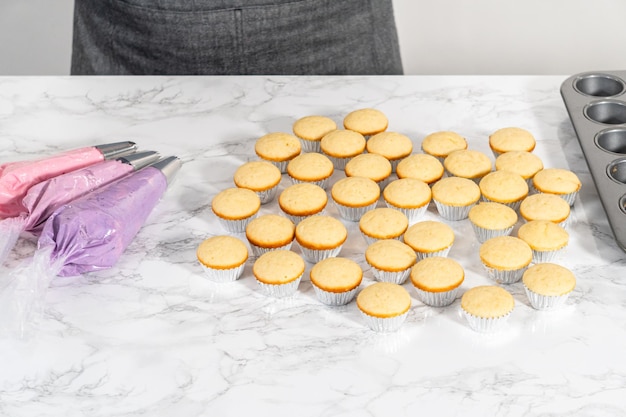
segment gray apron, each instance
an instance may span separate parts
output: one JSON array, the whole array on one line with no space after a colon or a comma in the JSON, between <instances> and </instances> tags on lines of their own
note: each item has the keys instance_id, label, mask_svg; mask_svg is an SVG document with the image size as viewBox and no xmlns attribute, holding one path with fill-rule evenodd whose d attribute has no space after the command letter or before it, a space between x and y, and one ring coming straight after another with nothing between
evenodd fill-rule
<instances>
[{"instance_id":1,"label":"gray apron","mask_svg":"<svg viewBox=\"0 0 626 417\"><path fill-rule=\"evenodd\" d=\"M72 64L71 73L75 75L106 74L182 75L205 74L215 75L230 74L290 74L402 74L402 67L391 0L238 0L75 0Z\"/></svg>"}]
</instances>

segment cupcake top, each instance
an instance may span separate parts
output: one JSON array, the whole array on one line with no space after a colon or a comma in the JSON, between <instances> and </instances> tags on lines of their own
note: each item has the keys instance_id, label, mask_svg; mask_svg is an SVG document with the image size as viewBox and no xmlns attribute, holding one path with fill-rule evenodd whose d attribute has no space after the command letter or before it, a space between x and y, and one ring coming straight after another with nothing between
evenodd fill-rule
<instances>
[{"instance_id":1,"label":"cupcake top","mask_svg":"<svg viewBox=\"0 0 626 417\"><path fill-rule=\"evenodd\" d=\"M279 132L273 132L260 137L255 143L255 151L258 156L263 159L276 162L281 162L289 160L300 154L301 150L301 144L299 140L296 136L287 133Z\"/></svg>"},{"instance_id":2,"label":"cupcake top","mask_svg":"<svg viewBox=\"0 0 626 417\"><path fill-rule=\"evenodd\" d=\"M347 238L347 229L340 221L330 216L324 215L314 215L303 220L296 226L295 237L298 243L308 249L319 250L333 249L343 244Z\"/></svg>"},{"instance_id":3,"label":"cupcake top","mask_svg":"<svg viewBox=\"0 0 626 417\"><path fill-rule=\"evenodd\" d=\"M305 262L299 255L294 252L287 250L274 250L263 254L254 262L252 270L253 274L257 280L265 284L276 285L286 284L299 278L305 272Z\"/></svg>"},{"instance_id":4,"label":"cupcake top","mask_svg":"<svg viewBox=\"0 0 626 417\"><path fill-rule=\"evenodd\" d=\"M577 192L581 187L581 183L578 177L570 170L555 168L548 168L537 172L533 178L533 186L539 191L544 193L559 194L567 194Z\"/></svg>"},{"instance_id":5,"label":"cupcake top","mask_svg":"<svg viewBox=\"0 0 626 417\"><path fill-rule=\"evenodd\" d=\"M366 141L362 134L349 130L335 130L325 135L321 140L320 146L323 153L329 156L337 158L350 158L360 154L365 150Z\"/></svg>"},{"instance_id":6,"label":"cupcake top","mask_svg":"<svg viewBox=\"0 0 626 417\"><path fill-rule=\"evenodd\" d=\"M520 175L525 179L531 178L538 172L543 169L543 162L538 156L530 152L524 151L512 151L503 153L496 158L495 165L496 170L504 170L516 173Z\"/></svg>"},{"instance_id":7,"label":"cupcake top","mask_svg":"<svg viewBox=\"0 0 626 417\"><path fill-rule=\"evenodd\" d=\"M235 171L234 178L235 185L240 188L246 188L258 192L265 191L278 185L282 177L279 169L274 165L266 161L250 161L242 165Z\"/></svg>"},{"instance_id":8,"label":"cupcake top","mask_svg":"<svg viewBox=\"0 0 626 417\"><path fill-rule=\"evenodd\" d=\"M223 270L235 268L245 263L248 258L248 250L245 244L240 240L234 237L223 235L225 236L214 236L205 240L198 246L196 255L199 262L205 266L210 268Z\"/></svg>"},{"instance_id":9,"label":"cupcake top","mask_svg":"<svg viewBox=\"0 0 626 417\"><path fill-rule=\"evenodd\" d=\"M475 179L481 178L491 171L492 167L491 161L487 155L479 151L473 150L465 149L451 152L444 160L444 167L451 175L464 178Z\"/></svg>"},{"instance_id":10,"label":"cupcake top","mask_svg":"<svg viewBox=\"0 0 626 417\"><path fill-rule=\"evenodd\" d=\"M320 141L325 134L337 129L336 123L328 117L315 115L311 115L298 119L294 124L292 129L294 134L299 138L310 141Z\"/></svg>"},{"instance_id":11,"label":"cupcake top","mask_svg":"<svg viewBox=\"0 0 626 417\"><path fill-rule=\"evenodd\" d=\"M394 272L398 272L406 270L415 264L417 257L415 252L412 248L396 239L388 239L377 241L368 246L365 252L365 260L373 267L383 271Z\"/></svg>"},{"instance_id":12,"label":"cupcake top","mask_svg":"<svg viewBox=\"0 0 626 417\"><path fill-rule=\"evenodd\" d=\"M318 213L324 209L327 204L328 198L324 189L317 185L310 183L298 183L287 187L279 194L278 202L281 209L286 213L293 216L307 216Z\"/></svg>"},{"instance_id":13,"label":"cupcake top","mask_svg":"<svg viewBox=\"0 0 626 417\"><path fill-rule=\"evenodd\" d=\"M380 239L393 239L402 235L408 229L408 219L406 215L399 211L391 208L376 208L365 213L359 221L359 227L360 231L371 238Z\"/></svg>"},{"instance_id":14,"label":"cupcake top","mask_svg":"<svg viewBox=\"0 0 626 417\"><path fill-rule=\"evenodd\" d=\"M532 266L525 271L522 277L522 282L531 291L544 296L561 296L569 293L574 290L576 283L576 279L573 273L568 269L562 266L552 263L543 263Z\"/></svg>"},{"instance_id":15,"label":"cupcake top","mask_svg":"<svg viewBox=\"0 0 626 417\"><path fill-rule=\"evenodd\" d=\"M479 185L480 191L483 196L489 200L504 203L510 203L518 201L524 198L528 195L529 190L527 182L521 175L508 171L501 170L492 172L486 175L480 180Z\"/></svg>"},{"instance_id":16,"label":"cupcake top","mask_svg":"<svg viewBox=\"0 0 626 417\"><path fill-rule=\"evenodd\" d=\"M343 121L343 128L357 132L365 136L373 135L386 130L388 126L388 120L384 113L376 109L370 108L366 108L353 111L346 115Z\"/></svg>"},{"instance_id":17,"label":"cupcake top","mask_svg":"<svg viewBox=\"0 0 626 417\"><path fill-rule=\"evenodd\" d=\"M435 183L432 188L432 198L441 203L450 206L457 206L455 207L467 206L475 203L479 200L481 195L479 186L473 181L466 178L456 177L446 177Z\"/></svg>"},{"instance_id":18,"label":"cupcake top","mask_svg":"<svg viewBox=\"0 0 626 417\"><path fill-rule=\"evenodd\" d=\"M453 259L445 257L430 257L419 261L413 267L410 274L411 282L415 287L424 291L433 292L444 292L449 291L461 285L464 280L465 273L461 265Z\"/></svg>"},{"instance_id":19,"label":"cupcake top","mask_svg":"<svg viewBox=\"0 0 626 417\"><path fill-rule=\"evenodd\" d=\"M431 184L443 177L444 171L443 166L439 160L431 155L425 154L413 154L399 161L396 170L398 178L413 178L418 179L428 184Z\"/></svg>"},{"instance_id":20,"label":"cupcake top","mask_svg":"<svg viewBox=\"0 0 626 417\"><path fill-rule=\"evenodd\" d=\"M339 257L331 257L323 260L315 264L310 271L310 279L313 284L325 291L337 293L349 291L359 286L362 280L363 274L361 267L357 263L350 259Z\"/></svg>"},{"instance_id":21,"label":"cupcake top","mask_svg":"<svg viewBox=\"0 0 626 417\"><path fill-rule=\"evenodd\" d=\"M518 217L516 212L512 208L500 203L490 202L481 202L470 209L468 219L474 224L479 227L490 230L500 230L512 227L517 223Z\"/></svg>"},{"instance_id":22,"label":"cupcake top","mask_svg":"<svg viewBox=\"0 0 626 417\"><path fill-rule=\"evenodd\" d=\"M568 203L562 198L554 194L539 193L528 196L522 202L519 209L521 215L526 221L537 220L546 220L558 223L565 221L569 217L571 209Z\"/></svg>"},{"instance_id":23,"label":"cupcake top","mask_svg":"<svg viewBox=\"0 0 626 417\"><path fill-rule=\"evenodd\" d=\"M273 214L266 214L252 220L246 227L245 233L248 240L253 245L265 248L276 248L284 246L293 241L295 234L295 226L292 221L285 217Z\"/></svg>"},{"instance_id":24,"label":"cupcake top","mask_svg":"<svg viewBox=\"0 0 626 417\"><path fill-rule=\"evenodd\" d=\"M363 289L359 294L356 301L358 308L366 314L380 318L389 318L399 316L405 313L410 309L411 303L411 297L407 290L402 286L394 283L384 282L377 282Z\"/></svg>"},{"instance_id":25,"label":"cupcake top","mask_svg":"<svg viewBox=\"0 0 626 417\"><path fill-rule=\"evenodd\" d=\"M380 196L380 188L376 182L368 178L360 177L347 177L337 181L331 188L331 196L336 202L344 206L353 207L363 207L368 206L376 202Z\"/></svg>"},{"instance_id":26,"label":"cupcake top","mask_svg":"<svg viewBox=\"0 0 626 417\"><path fill-rule=\"evenodd\" d=\"M518 237L527 243L533 250L544 251L558 250L568 245L569 239L569 233L562 227L550 221L544 220L534 220L526 223L519 228L518 233Z\"/></svg>"},{"instance_id":27,"label":"cupcake top","mask_svg":"<svg viewBox=\"0 0 626 417\"><path fill-rule=\"evenodd\" d=\"M514 309L515 303L513 296L506 289L493 285L487 285L474 287L464 293L461 300L461 307L468 313L474 316L484 318L498 318L508 315Z\"/></svg>"},{"instance_id":28,"label":"cupcake top","mask_svg":"<svg viewBox=\"0 0 626 417\"><path fill-rule=\"evenodd\" d=\"M287 166L287 173L293 178L300 181L313 182L322 180L331 177L334 171L334 167L332 161L326 156L320 153L310 152L312 153L303 153L290 160Z\"/></svg>"},{"instance_id":29,"label":"cupcake top","mask_svg":"<svg viewBox=\"0 0 626 417\"><path fill-rule=\"evenodd\" d=\"M369 178L377 182L387 179L392 174L392 166L388 159L381 155L373 153L365 153L353 157L346 165L344 170L346 175L352 177L364 177Z\"/></svg>"},{"instance_id":30,"label":"cupcake top","mask_svg":"<svg viewBox=\"0 0 626 417\"><path fill-rule=\"evenodd\" d=\"M404 209L411 209L423 207L430 202L432 195L430 187L423 181L413 178L404 178L390 182L383 191L383 199L393 206Z\"/></svg>"},{"instance_id":31,"label":"cupcake top","mask_svg":"<svg viewBox=\"0 0 626 417\"><path fill-rule=\"evenodd\" d=\"M489 136L489 145L492 150L497 153L503 153L513 151L525 151L530 152L534 150L536 143L534 136L527 130L517 127L508 127L497 130Z\"/></svg>"},{"instance_id":32,"label":"cupcake top","mask_svg":"<svg viewBox=\"0 0 626 417\"><path fill-rule=\"evenodd\" d=\"M231 220L241 220L252 216L259 211L261 204L260 198L255 192L246 188L228 188L218 193L213 199L211 204L212 210L216 215L224 219Z\"/></svg>"},{"instance_id":33,"label":"cupcake top","mask_svg":"<svg viewBox=\"0 0 626 417\"><path fill-rule=\"evenodd\" d=\"M529 245L521 239L510 236L500 236L489 239L480 246L479 255L482 262L488 267L500 270L515 270L523 268L529 265L532 259L532 251Z\"/></svg>"},{"instance_id":34,"label":"cupcake top","mask_svg":"<svg viewBox=\"0 0 626 417\"><path fill-rule=\"evenodd\" d=\"M408 228L404 235L404 242L416 251L429 253L439 251L449 247L453 244L455 237L453 229L445 223L427 220L419 222Z\"/></svg>"},{"instance_id":35,"label":"cupcake top","mask_svg":"<svg viewBox=\"0 0 626 417\"><path fill-rule=\"evenodd\" d=\"M444 159L446 157L453 151L467 149L468 144L465 138L455 132L449 131L438 131L440 132L435 132L428 135L423 139L421 146L424 152L433 156Z\"/></svg>"},{"instance_id":36,"label":"cupcake top","mask_svg":"<svg viewBox=\"0 0 626 417\"><path fill-rule=\"evenodd\" d=\"M403 134L396 132L381 132L369 138L366 144L366 148L367 152L381 155L382 156L391 161L399 160L411 154L413 149L413 144L410 138Z\"/></svg>"}]
</instances>

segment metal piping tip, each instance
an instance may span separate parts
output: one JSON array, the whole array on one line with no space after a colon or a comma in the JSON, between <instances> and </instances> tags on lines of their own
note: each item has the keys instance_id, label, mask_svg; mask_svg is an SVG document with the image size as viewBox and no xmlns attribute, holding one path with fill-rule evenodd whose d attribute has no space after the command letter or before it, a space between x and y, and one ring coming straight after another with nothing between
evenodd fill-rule
<instances>
[{"instance_id":1,"label":"metal piping tip","mask_svg":"<svg viewBox=\"0 0 626 417\"><path fill-rule=\"evenodd\" d=\"M120 162L125 163L131 165L134 169L136 171L151 164L159 159L159 154L155 151L144 151L138 152L125 156L117 158Z\"/></svg>"},{"instance_id":2,"label":"metal piping tip","mask_svg":"<svg viewBox=\"0 0 626 417\"><path fill-rule=\"evenodd\" d=\"M106 160L117 158L123 156L132 154L136 152L137 146L135 142L129 141L123 142L118 142L99 145L95 146L103 155Z\"/></svg>"},{"instance_id":3,"label":"metal piping tip","mask_svg":"<svg viewBox=\"0 0 626 417\"><path fill-rule=\"evenodd\" d=\"M174 156L170 156L162 159L150 165L162 171L165 176L167 180L168 184L170 184L174 178L176 174L182 166L182 161L178 157Z\"/></svg>"}]
</instances>

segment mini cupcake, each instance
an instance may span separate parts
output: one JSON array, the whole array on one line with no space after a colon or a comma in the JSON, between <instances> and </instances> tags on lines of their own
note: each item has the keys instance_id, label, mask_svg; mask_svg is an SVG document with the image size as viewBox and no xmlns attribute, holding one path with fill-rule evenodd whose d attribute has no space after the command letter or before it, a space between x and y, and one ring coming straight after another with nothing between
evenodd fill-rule
<instances>
[{"instance_id":1,"label":"mini cupcake","mask_svg":"<svg viewBox=\"0 0 626 417\"><path fill-rule=\"evenodd\" d=\"M240 240L234 237L228 236L215 236L205 240L198 246L196 255L198 260L205 272L206 277L211 281L219 283L231 282L237 280L241 275L244 269L246 260L248 259L248 251L244 243Z\"/></svg>"},{"instance_id":2,"label":"mini cupcake","mask_svg":"<svg viewBox=\"0 0 626 417\"><path fill-rule=\"evenodd\" d=\"M332 217L324 215L314 215L303 220L296 226L295 237L301 249L303 257L309 262L316 263L327 258L337 256L347 238L347 228L338 220Z\"/></svg>"},{"instance_id":3,"label":"mini cupcake","mask_svg":"<svg viewBox=\"0 0 626 417\"><path fill-rule=\"evenodd\" d=\"M387 185L383 191L383 197L387 206L400 211L408 218L409 224L413 224L422 218L427 209L432 197L432 192L429 186L424 182L420 180L412 178L405 178L393 181Z\"/></svg>"},{"instance_id":4,"label":"mini cupcake","mask_svg":"<svg viewBox=\"0 0 626 417\"><path fill-rule=\"evenodd\" d=\"M534 264L551 262L565 250L569 242L569 233L560 226L552 222L545 220L535 220L526 223L519 228L518 233L518 237L527 243L531 248L533 252L533 260Z\"/></svg>"},{"instance_id":5,"label":"mini cupcake","mask_svg":"<svg viewBox=\"0 0 626 417\"><path fill-rule=\"evenodd\" d=\"M337 306L347 304L353 300L357 292L363 276L362 268L355 262L346 258L336 257L332 257L323 260L314 265L310 272L310 280L319 301L326 305Z\"/></svg>"},{"instance_id":6,"label":"mini cupcake","mask_svg":"<svg viewBox=\"0 0 626 417\"><path fill-rule=\"evenodd\" d=\"M367 139L372 136L386 130L388 126L388 119L382 111L371 108L366 108L353 111L346 115L343 121L343 125L345 129L351 130L359 133Z\"/></svg>"},{"instance_id":7,"label":"mini cupcake","mask_svg":"<svg viewBox=\"0 0 626 417\"><path fill-rule=\"evenodd\" d=\"M472 207L469 212L468 217L471 223L476 236L479 242L482 243L494 237L510 235L518 219L517 213L511 208L503 204L490 202L482 202Z\"/></svg>"},{"instance_id":8,"label":"mini cupcake","mask_svg":"<svg viewBox=\"0 0 626 417\"><path fill-rule=\"evenodd\" d=\"M317 153L321 152L320 145L321 139L328 133L337 129L337 124L331 118L323 116L312 115L298 119L294 124L292 128L294 135L300 139L303 152L313 152Z\"/></svg>"},{"instance_id":9,"label":"mini cupcake","mask_svg":"<svg viewBox=\"0 0 626 417\"><path fill-rule=\"evenodd\" d=\"M526 181L530 189L532 185L532 179L536 173L543 169L543 162L538 156L530 152L522 151L511 151L502 154L497 157L495 161L495 167L497 171L503 170L513 172L522 176Z\"/></svg>"},{"instance_id":10,"label":"mini cupcake","mask_svg":"<svg viewBox=\"0 0 626 417\"><path fill-rule=\"evenodd\" d=\"M293 223L297 224L305 218L310 216L323 213L328 201L327 193L320 187L312 183L298 183L285 188L280 194L278 198L278 203L280 208Z\"/></svg>"},{"instance_id":11,"label":"mini cupcake","mask_svg":"<svg viewBox=\"0 0 626 417\"><path fill-rule=\"evenodd\" d=\"M392 172L391 163L384 157L382 155L370 153L366 153L355 156L347 163L344 168L346 176L351 177L363 177L368 178L376 182L381 190L382 191L385 187Z\"/></svg>"},{"instance_id":12,"label":"mini cupcake","mask_svg":"<svg viewBox=\"0 0 626 417\"><path fill-rule=\"evenodd\" d=\"M342 218L349 221L359 221L362 216L368 211L375 208L378 202L380 195L380 189L377 183L369 178L359 177L348 177L339 180L331 187L331 197L335 204Z\"/></svg>"},{"instance_id":13,"label":"mini cupcake","mask_svg":"<svg viewBox=\"0 0 626 417\"><path fill-rule=\"evenodd\" d=\"M487 271L489 277L499 283L510 284L517 282L521 279L522 275L532 261L532 251L529 245L519 238L510 236L499 236L488 240L480 246L479 253L480 258Z\"/></svg>"},{"instance_id":14,"label":"mini cupcake","mask_svg":"<svg viewBox=\"0 0 626 417\"><path fill-rule=\"evenodd\" d=\"M465 292L462 297L461 302L461 309L468 322L470 328L478 332L485 333L489 333L496 332L503 329L508 319L514 308L515 304L514 298L509 292L502 288L497 286L477 286Z\"/></svg>"},{"instance_id":15,"label":"mini cupcake","mask_svg":"<svg viewBox=\"0 0 626 417\"><path fill-rule=\"evenodd\" d=\"M548 194L540 193L531 195L524 199L520 205L519 211L521 216L525 221L540 220L547 220L555 223L565 228L567 227L571 210L569 205L565 200L558 196L553 194Z\"/></svg>"},{"instance_id":16,"label":"mini cupcake","mask_svg":"<svg viewBox=\"0 0 626 417\"><path fill-rule=\"evenodd\" d=\"M543 263L530 267L524 274L522 280L526 294L532 307L539 310L549 310L561 307L574 289L576 284L576 279L573 273L566 268L556 264L550 263Z\"/></svg>"},{"instance_id":17,"label":"mini cupcake","mask_svg":"<svg viewBox=\"0 0 626 417\"><path fill-rule=\"evenodd\" d=\"M463 283L465 274L461 265L452 259L444 257L431 257L418 261L412 268L410 274L411 281L417 293L418 297L424 304L435 307L443 307L449 305L454 302L460 285Z\"/></svg>"},{"instance_id":18,"label":"mini cupcake","mask_svg":"<svg viewBox=\"0 0 626 417\"><path fill-rule=\"evenodd\" d=\"M264 253L273 250L282 249L289 250L295 237L295 225L291 220L285 217L274 214L265 214L254 219L246 226L246 237L249 243L254 257L258 257Z\"/></svg>"},{"instance_id":19,"label":"mini cupcake","mask_svg":"<svg viewBox=\"0 0 626 417\"><path fill-rule=\"evenodd\" d=\"M455 238L453 229L445 223L429 220L416 223L408 228L403 237L404 243L408 245L415 251L419 260L429 257L438 256L443 257L447 256L454 242Z\"/></svg>"},{"instance_id":20,"label":"mini cupcake","mask_svg":"<svg viewBox=\"0 0 626 417\"><path fill-rule=\"evenodd\" d=\"M377 282L365 288L358 294L356 302L358 307L364 318L368 327L376 332L390 332L397 331L405 321L411 306L411 298L407 290L400 285L386 282Z\"/></svg>"},{"instance_id":21,"label":"mini cupcake","mask_svg":"<svg viewBox=\"0 0 626 417\"><path fill-rule=\"evenodd\" d=\"M329 133L322 138L320 145L322 153L328 157L333 163L334 169L343 170L348 162L354 157L363 153L366 145L366 140L360 133L349 130L336 130Z\"/></svg>"},{"instance_id":22,"label":"mini cupcake","mask_svg":"<svg viewBox=\"0 0 626 417\"><path fill-rule=\"evenodd\" d=\"M534 136L528 131L524 129L516 127L508 127L497 130L489 136L489 146L496 157L504 153L514 151L520 151L531 152L534 150L536 143Z\"/></svg>"},{"instance_id":23,"label":"mini cupcake","mask_svg":"<svg viewBox=\"0 0 626 417\"><path fill-rule=\"evenodd\" d=\"M305 269L305 261L297 254L288 250L274 250L263 254L254 262L252 270L253 274L262 293L268 296L280 298L292 296L296 292Z\"/></svg>"},{"instance_id":24,"label":"mini cupcake","mask_svg":"<svg viewBox=\"0 0 626 417\"><path fill-rule=\"evenodd\" d=\"M403 134L395 132L381 132L369 138L366 145L367 152L381 155L391 162L392 172L396 172L396 168L398 164L402 159L411 155L413 148L413 144L410 138Z\"/></svg>"},{"instance_id":25,"label":"mini cupcake","mask_svg":"<svg viewBox=\"0 0 626 417\"><path fill-rule=\"evenodd\" d=\"M406 231L408 227L408 218L400 211L390 208L375 208L365 213L359 221L359 228L367 244L371 244L378 240L389 239L400 239Z\"/></svg>"},{"instance_id":26,"label":"mini cupcake","mask_svg":"<svg viewBox=\"0 0 626 417\"><path fill-rule=\"evenodd\" d=\"M399 179L408 178L412 178L420 180L429 185L433 184L443 177L444 173L444 168L440 161L436 158L427 154L413 154L399 161L396 170L397 175Z\"/></svg>"},{"instance_id":27,"label":"mini cupcake","mask_svg":"<svg viewBox=\"0 0 626 417\"><path fill-rule=\"evenodd\" d=\"M457 133L450 131L440 131L429 134L422 141L421 147L424 152L439 159L442 163L449 154L457 150L465 150L468 146L466 139Z\"/></svg>"},{"instance_id":28,"label":"mini cupcake","mask_svg":"<svg viewBox=\"0 0 626 417\"><path fill-rule=\"evenodd\" d=\"M465 219L468 217L470 209L479 201L481 195L479 186L473 181L469 179L457 177L448 177L440 180L432 186L432 198L441 217L447 220L456 221Z\"/></svg>"},{"instance_id":29,"label":"mini cupcake","mask_svg":"<svg viewBox=\"0 0 626 417\"><path fill-rule=\"evenodd\" d=\"M521 175L508 171L501 170L489 173L482 178L479 183L480 192L484 201L500 203L517 210L523 199L527 197L529 189L526 181Z\"/></svg>"},{"instance_id":30,"label":"mini cupcake","mask_svg":"<svg viewBox=\"0 0 626 417\"><path fill-rule=\"evenodd\" d=\"M255 143L255 152L260 158L273 164L279 169L281 173L285 173L288 161L289 161L301 153L301 144L298 138L291 134L280 132L273 132L260 137Z\"/></svg>"},{"instance_id":31,"label":"mini cupcake","mask_svg":"<svg viewBox=\"0 0 626 417\"><path fill-rule=\"evenodd\" d=\"M311 183L319 186L324 189L327 188L331 177L334 171L334 167L332 161L327 157L320 153L303 153L291 160L287 166L287 173L294 184L299 183Z\"/></svg>"},{"instance_id":32,"label":"mini cupcake","mask_svg":"<svg viewBox=\"0 0 626 417\"><path fill-rule=\"evenodd\" d=\"M235 171L234 178L234 182L237 187L249 189L257 193L261 201L261 204L265 204L273 200L276 194L278 186L282 177L279 169L274 165L266 161L250 161L242 165Z\"/></svg>"},{"instance_id":33,"label":"mini cupcake","mask_svg":"<svg viewBox=\"0 0 626 417\"><path fill-rule=\"evenodd\" d=\"M448 176L452 176L470 179L477 183L487 174L492 171L492 163L488 156L479 151L466 149L451 152L445 159L443 164Z\"/></svg>"},{"instance_id":34,"label":"mini cupcake","mask_svg":"<svg viewBox=\"0 0 626 417\"><path fill-rule=\"evenodd\" d=\"M382 282L391 282L397 284L403 284L408 277L411 268L415 263L417 259L416 254L409 246L395 239L390 239L386 240L379 240L369 245L365 252L365 260L371 268L375 279Z\"/></svg>"},{"instance_id":35,"label":"mini cupcake","mask_svg":"<svg viewBox=\"0 0 626 417\"><path fill-rule=\"evenodd\" d=\"M564 199L571 207L573 205L581 187L581 181L572 171L564 169L552 168L544 169L536 173L532 181L534 189L538 192L557 195Z\"/></svg>"},{"instance_id":36,"label":"mini cupcake","mask_svg":"<svg viewBox=\"0 0 626 417\"><path fill-rule=\"evenodd\" d=\"M247 225L252 219L256 217L261 205L261 201L258 195L254 191L243 188L230 188L222 191L215 196L210 204L213 212L222 226L229 232L238 233L244 232Z\"/></svg>"}]
</instances>

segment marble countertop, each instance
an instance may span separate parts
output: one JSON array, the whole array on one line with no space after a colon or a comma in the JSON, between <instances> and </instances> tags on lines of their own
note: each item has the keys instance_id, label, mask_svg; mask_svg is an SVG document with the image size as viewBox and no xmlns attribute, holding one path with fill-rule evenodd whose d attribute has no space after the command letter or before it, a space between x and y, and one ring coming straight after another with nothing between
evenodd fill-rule
<instances>
[{"instance_id":1,"label":"marble countertop","mask_svg":"<svg viewBox=\"0 0 626 417\"><path fill-rule=\"evenodd\" d=\"M28 159L78 147L131 139L143 149L181 157L185 166L114 269L68 278L55 278L47 292L44 314L26 338L0 336L0 416L303 416L461 415L466 416L626 416L626 320L625 255L616 245L558 90L567 76L408 76L400 77L0 77L0 161ZM487 136L501 127L518 126L530 130L538 140L536 151L546 166L572 169L584 183L572 213L570 246L558 262L575 272L578 285L563 309L545 313L531 309L520 282L508 286L517 304L505 331L490 336L471 331L459 313L459 301L441 310L419 303L409 281L405 286L413 298L406 324L397 333L377 334L365 327L354 302L344 307L329 307L318 302L308 278L309 265L295 297L275 300L259 293L251 273L251 259L239 281L223 285L208 283L195 257L196 246L206 237L225 233L210 210L211 197L232 184L232 174L241 163L255 158L254 141L272 131L290 131L295 119L312 114L327 115L339 123L350 110L373 106L389 116L389 129L409 135L417 152L424 136L437 130L453 130L465 136L471 148L490 154ZM461 291L490 282L477 256L478 244L467 221L449 222L458 238L449 255L461 263L467 275ZM365 244L356 224L347 224L350 236L340 255L355 259L364 269L364 286L374 281L363 256ZM0 280L34 253L35 241L22 238L2 269ZM263 206L260 213L278 212L276 201ZM425 218L439 219L432 204ZM279 187L290 185L286 175Z\"/></svg>"}]
</instances>

